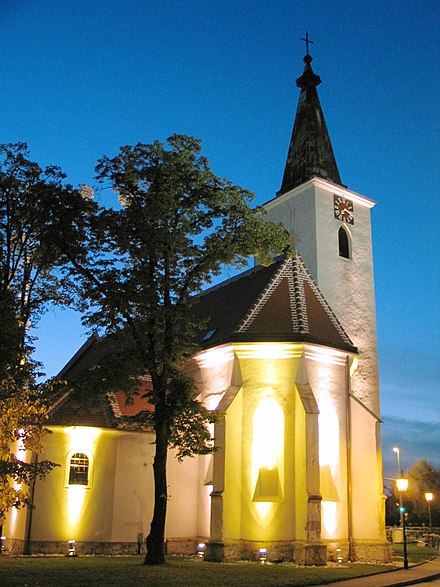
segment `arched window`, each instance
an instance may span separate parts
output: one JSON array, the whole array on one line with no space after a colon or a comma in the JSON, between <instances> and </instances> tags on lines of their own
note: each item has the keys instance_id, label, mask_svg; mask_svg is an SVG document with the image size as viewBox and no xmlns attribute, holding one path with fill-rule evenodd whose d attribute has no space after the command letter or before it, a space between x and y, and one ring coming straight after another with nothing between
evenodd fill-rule
<instances>
[{"instance_id":1,"label":"arched window","mask_svg":"<svg viewBox=\"0 0 440 587\"><path fill-rule=\"evenodd\" d=\"M75 453L70 457L69 470L69 485L82 485L87 486L89 479L89 459L86 454L82 453Z\"/></svg>"},{"instance_id":2,"label":"arched window","mask_svg":"<svg viewBox=\"0 0 440 587\"><path fill-rule=\"evenodd\" d=\"M339 256L349 259L351 258L350 249L350 238L348 232L345 227L341 226L339 229L338 234L339 252Z\"/></svg>"}]
</instances>

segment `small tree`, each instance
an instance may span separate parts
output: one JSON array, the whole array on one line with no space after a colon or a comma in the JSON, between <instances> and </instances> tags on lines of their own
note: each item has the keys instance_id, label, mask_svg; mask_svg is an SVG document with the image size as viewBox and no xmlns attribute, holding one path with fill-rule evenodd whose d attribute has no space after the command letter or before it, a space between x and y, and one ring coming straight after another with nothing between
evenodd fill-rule
<instances>
[{"instance_id":1,"label":"small tree","mask_svg":"<svg viewBox=\"0 0 440 587\"><path fill-rule=\"evenodd\" d=\"M167 504L167 480L166 473L167 451L170 446L179 447L181 457L210 450L210 439L206 425L211 416L196 399L193 383L181 372L185 359L196 351L194 340L197 329L201 327L192 314L195 296L226 264L241 268L251 255L258 255L261 260L270 262L270 251L278 253L289 249L289 238L285 229L263 220L261 211L248 207L253 198L251 193L215 176L201 150L201 142L191 137L172 135L165 146L159 142L122 147L115 158L102 157L97 166L98 179L118 192L122 210L102 210L90 220L86 254L72 252L69 240L64 243L83 300L90 305L85 319L90 326L105 327L107 332L119 333L122 343L114 350L123 355L126 374L132 378L149 373L153 387L147 394L155 412L144 412L141 417L152 422L156 437L154 465L154 512L147 544L146 564L164 563L164 534Z\"/></svg>"},{"instance_id":2,"label":"small tree","mask_svg":"<svg viewBox=\"0 0 440 587\"><path fill-rule=\"evenodd\" d=\"M431 505L431 514L433 525L440 525L440 510L439 506L440 494L440 469L436 468L424 459L418 459L409 470L407 475L409 480L406 498L410 502L412 507L411 518L413 523L429 523L429 518L428 505L425 498L425 493L430 492L434 494L434 499Z\"/></svg>"},{"instance_id":3,"label":"small tree","mask_svg":"<svg viewBox=\"0 0 440 587\"><path fill-rule=\"evenodd\" d=\"M405 508L409 523L417 525L422 524L429 525L429 513L428 504L425 497L425 492L433 493L434 499L430 505L432 525L436 526L440 525L440 469L436 468L424 459L419 459L408 471L406 475L408 479L408 490L402 494L402 500ZM393 482L388 495L386 506L386 517L387 525L391 525L398 524L400 520L399 503L399 492Z\"/></svg>"}]
</instances>

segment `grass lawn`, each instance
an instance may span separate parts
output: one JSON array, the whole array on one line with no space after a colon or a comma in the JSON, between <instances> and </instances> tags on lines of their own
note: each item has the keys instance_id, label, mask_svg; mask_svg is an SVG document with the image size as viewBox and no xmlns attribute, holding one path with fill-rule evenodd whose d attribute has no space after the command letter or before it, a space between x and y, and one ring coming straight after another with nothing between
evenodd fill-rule
<instances>
[{"instance_id":1,"label":"grass lawn","mask_svg":"<svg viewBox=\"0 0 440 587\"><path fill-rule=\"evenodd\" d=\"M194 587L206 585L210 587L265 587L300 586L323 584L337 580L385 571L396 567L361 563L328 566L324 568L300 568L288 563L279 565L261 565L257 563L246 563L222 564L208 563L195 559L168 558L168 564L162 567L148 567L143 565L143 557L80 557L76 558L56 557L18 557L2 556L0 560L0 585L6 587L85 587L104 586L151 587ZM408 553L410 561L419 562L421 557L425 559L434 557L437 553L434 549L422 548L417 549L410 546ZM396 566L401 567L401 561L397 559Z\"/></svg>"}]
</instances>

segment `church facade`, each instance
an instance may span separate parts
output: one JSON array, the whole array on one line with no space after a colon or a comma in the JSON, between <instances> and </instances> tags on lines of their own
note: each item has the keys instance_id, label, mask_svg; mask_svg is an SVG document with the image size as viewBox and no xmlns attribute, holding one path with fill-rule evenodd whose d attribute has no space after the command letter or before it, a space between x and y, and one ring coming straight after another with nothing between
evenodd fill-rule
<instances>
[{"instance_id":1,"label":"church facade","mask_svg":"<svg viewBox=\"0 0 440 587\"><path fill-rule=\"evenodd\" d=\"M171 452L168 469L169 495L166 537L168 553L194 554L201 543L206 560L258 559L260 547L267 549L268 557L312 565L336 559L390 561L390 548L385 539L385 512L382 479L378 372L370 211L375 202L342 186L317 92L320 79L312 70L311 57L306 54L304 72L296 82L301 91L281 189L265 206L269 220L283 222L294 238L297 252L293 258L279 258L269 267L256 267L200 294L195 310L200 318L210 318L200 340L201 351L189 361L188 368L200 391L200 399L219 415L213 431L216 448L212 455L177 461ZM30 552L66 552L68 542L73 540L79 553L134 553L142 549L152 515L154 438L152 432L131 432L114 425L115 417L132 414L143 406L125 404L123 394L115 390L98 407L69 419L69 391L60 396L52 409L44 457L61 464L43 481L37 481L32 491L34 508L26 512L12 512L4 529L7 549ZM76 373L90 366L99 354L101 341L94 335L62 370L63 379L73 379Z\"/></svg>"}]
</instances>

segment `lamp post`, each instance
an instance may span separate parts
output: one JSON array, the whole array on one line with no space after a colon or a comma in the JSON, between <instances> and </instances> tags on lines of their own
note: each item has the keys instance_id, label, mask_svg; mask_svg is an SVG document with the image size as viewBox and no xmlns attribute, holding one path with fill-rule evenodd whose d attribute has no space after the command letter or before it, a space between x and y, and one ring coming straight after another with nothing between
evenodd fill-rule
<instances>
[{"instance_id":1,"label":"lamp post","mask_svg":"<svg viewBox=\"0 0 440 587\"><path fill-rule=\"evenodd\" d=\"M397 458L397 476L399 477L401 473L400 464L400 451L398 447L394 447L393 450L394 453L395 451Z\"/></svg>"},{"instance_id":2,"label":"lamp post","mask_svg":"<svg viewBox=\"0 0 440 587\"><path fill-rule=\"evenodd\" d=\"M404 478L401 471L401 475L396 481L397 488L399 492L400 511L401 519L401 523L403 534L403 540L404 562L404 568L408 569L407 545L406 538L405 515L405 509L403 505L402 492L406 491L408 487L408 479Z\"/></svg>"},{"instance_id":3,"label":"lamp post","mask_svg":"<svg viewBox=\"0 0 440 587\"><path fill-rule=\"evenodd\" d=\"M433 493L431 492L426 492L425 495L425 499L427 502L428 506L429 518L429 522L430 530L432 530L432 526L431 507L431 502L433 499Z\"/></svg>"}]
</instances>

